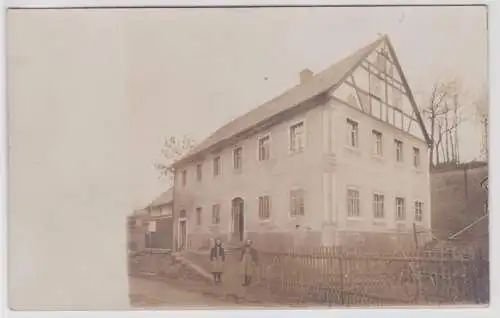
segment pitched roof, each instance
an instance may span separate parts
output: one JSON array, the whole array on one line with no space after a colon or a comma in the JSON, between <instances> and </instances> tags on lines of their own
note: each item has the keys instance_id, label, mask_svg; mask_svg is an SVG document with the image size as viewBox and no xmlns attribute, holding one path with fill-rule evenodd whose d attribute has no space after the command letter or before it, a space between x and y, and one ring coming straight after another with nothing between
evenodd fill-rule
<instances>
[{"instance_id":1,"label":"pitched roof","mask_svg":"<svg viewBox=\"0 0 500 318\"><path fill-rule=\"evenodd\" d=\"M161 205L170 204L173 200L173 190L171 187L170 189L163 193L149 204L148 207L156 207Z\"/></svg>"},{"instance_id":2,"label":"pitched roof","mask_svg":"<svg viewBox=\"0 0 500 318\"><path fill-rule=\"evenodd\" d=\"M302 103L326 92L336 86L341 84L346 77L371 53L385 40L389 43L387 34L368 45L362 48L323 71L313 76L307 81L292 88L275 98L233 120L216 131L173 165L176 165L188 160L198 154L205 151L238 134L243 133L273 117L283 113L296 107Z\"/></svg>"}]
</instances>

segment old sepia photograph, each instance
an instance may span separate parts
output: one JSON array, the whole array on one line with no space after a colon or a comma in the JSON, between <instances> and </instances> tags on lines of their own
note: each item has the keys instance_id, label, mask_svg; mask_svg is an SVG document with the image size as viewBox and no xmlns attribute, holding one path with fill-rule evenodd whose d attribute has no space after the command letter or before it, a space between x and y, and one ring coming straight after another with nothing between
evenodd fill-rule
<instances>
[{"instance_id":1,"label":"old sepia photograph","mask_svg":"<svg viewBox=\"0 0 500 318\"><path fill-rule=\"evenodd\" d=\"M9 292L15 293L16 308L95 309L87 302L66 298L63 288L43 299L26 293L30 268L73 259L80 263L60 273L69 280L87 271L100 271L82 256L89 248L119 258L124 270L114 268L104 258L94 261L103 265L99 283L81 283L82 290L98 292L100 284L119 284L110 275L118 270L130 309L358 308L399 306L410 307L457 305L488 307L490 300L488 189L489 84L488 79L488 10L486 6L444 6L277 7L24 9L10 10L7 15L9 159ZM23 248L38 239L37 262L30 261ZM44 252L45 236L50 239L56 258ZM113 229L99 225L113 215L116 221ZM96 308L123 309L99 302ZM120 239L120 245L111 245L111 237ZM99 159L86 147L93 147L100 155ZM65 239L82 242L72 246ZM38 231L27 230L36 223Z\"/></svg>"}]
</instances>

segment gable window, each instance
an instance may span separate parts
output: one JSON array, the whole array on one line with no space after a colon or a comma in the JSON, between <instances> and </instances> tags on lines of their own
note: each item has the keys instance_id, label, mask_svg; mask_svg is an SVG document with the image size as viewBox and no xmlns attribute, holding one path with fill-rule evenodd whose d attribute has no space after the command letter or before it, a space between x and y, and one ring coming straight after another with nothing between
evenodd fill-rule
<instances>
[{"instance_id":1,"label":"gable window","mask_svg":"<svg viewBox=\"0 0 500 318\"><path fill-rule=\"evenodd\" d=\"M405 220L406 218L405 203L405 199L402 197L397 197L395 198L396 210L396 219L399 220Z\"/></svg>"},{"instance_id":2,"label":"gable window","mask_svg":"<svg viewBox=\"0 0 500 318\"><path fill-rule=\"evenodd\" d=\"M214 204L212 207L212 224L220 224L220 204Z\"/></svg>"},{"instance_id":3,"label":"gable window","mask_svg":"<svg viewBox=\"0 0 500 318\"><path fill-rule=\"evenodd\" d=\"M347 142L350 147L357 148L358 146L358 123L352 120L348 119L347 120L346 122L347 126Z\"/></svg>"},{"instance_id":4,"label":"gable window","mask_svg":"<svg viewBox=\"0 0 500 318\"><path fill-rule=\"evenodd\" d=\"M376 66L379 71L386 72L387 64L386 54L385 50L380 50L382 51L377 52L376 61Z\"/></svg>"},{"instance_id":5,"label":"gable window","mask_svg":"<svg viewBox=\"0 0 500 318\"><path fill-rule=\"evenodd\" d=\"M348 217L359 217L360 215L359 191L356 189L348 189L347 194L347 207Z\"/></svg>"},{"instance_id":6,"label":"gable window","mask_svg":"<svg viewBox=\"0 0 500 318\"><path fill-rule=\"evenodd\" d=\"M420 168L420 152L419 148L415 147L413 149L413 164L415 168Z\"/></svg>"},{"instance_id":7,"label":"gable window","mask_svg":"<svg viewBox=\"0 0 500 318\"><path fill-rule=\"evenodd\" d=\"M293 152L302 152L304 147L304 122L300 122L295 124L290 127L290 151Z\"/></svg>"},{"instance_id":8,"label":"gable window","mask_svg":"<svg viewBox=\"0 0 500 318\"><path fill-rule=\"evenodd\" d=\"M383 134L375 130L372 131L373 141L373 152L375 155L382 156L383 152L382 135Z\"/></svg>"},{"instance_id":9,"label":"gable window","mask_svg":"<svg viewBox=\"0 0 500 318\"><path fill-rule=\"evenodd\" d=\"M380 194L373 194L373 208L374 218L384 218L384 195Z\"/></svg>"},{"instance_id":10,"label":"gable window","mask_svg":"<svg viewBox=\"0 0 500 318\"><path fill-rule=\"evenodd\" d=\"M415 201L414 203L415 221L420 222L422 222L423 218L423 202L419 201Z\"/></svg>"},{"instance_id":11,"label":"gable window","mask_svg":"<svg viewBox=\"0 0 500 318\"><path fill-rule=\"evenodd\" d=\"M202 179L202 165L201 163L196 165L196 177L197 181L201 181Z\"/></svg>"},{"instance_id":12,"label":"gable window","mask_svg":"<svg viewBox=\"0 0 500 318\"><path fill-rule=\"evenodd\" d=\"M381 97L381 87L382 89L381 81L378 77L378 76L374 74L370 74L369 78L370 92L373 97L377 97L374 99L380 99Z\"/></svg>"},{"instance_id":13,"label":"gable window","mask_svg":"<svg viewBox=\"0 0 500 318\"><path fill-rule=\"evenodd\" d=\"M221 166L220 159L221 161L220 156L218 156L213 159L213 175L215 176L219 176L220 174L220 164Z\"/></svg>"},{"instance_id":14,"label":"gable window","mask_svg":"<svg viewBox=\"0 0 500 318\"><path fill-rule=\"evenodd\" d=\"M397 140L394 140L396 152L396 161L399 162L403 162L403 142L399 140L395 139Z\"/></svg>"},{"instance_id":15,"label":"gable window","mask_svg":"<svg viewBox=\"0 0 500 318\"><path fill-rule=\"evenodd\" d=\"M187 182L187 171L185 170L184 169L181 173L182 183L183 186L186 186Z\"/></svg>"},{"instance_id":16,"label":"gable window","mask_svg":"<svg viewBox=\"0 0 500 318\"><path fill-rule=\"evenodd\" d=\"M258 142L258 149L259 161L264 161L269 159L270 155L270 137L268 136L264 136L266 137L261 137Z\"/></svg>"},{"instance_id":17,"label":"gable window","mask_svg":"<svg viewBox=\"0 0 500 318\"><path fill-rule=\"evenodd\" d=\"M242 147L238 147L234 149L233 154L233 166L235 170L241 170L242 168Z\"/></svg>"},{"instance_id":18,"label":"gable window","mask_svg":"<svg viewBox=\"0 0 500 318\"><path fill-rule=\"evenodd\" d=\"M305 212L304 197L304 190L300 189L295 189L297 190L292 190L290 193L290 209L291 207L290 213L291 217L293 217L304 216Z\"/></svg>"},{"instance_id":19,"label":"gable window","mask_svg":"<svg viewBox=\"0 0 500 318\"><path fill-rule=\"evenodd\" d=\"M269 196L260 196L259 199L259 219L262 220L268 220L270 217L270 211L271 207L270 204L271 204Z\"/></svg>"},{"instance_id":20,"label":"gable window","mask_svg":"<svg viewBox=\"0 0 500 318\"><path fill-rule=\"evenodd\" d=\"M402 102L403 94L399 89L395 88L393 88L392 91L392 106L398 109L401 109L402 105Z\"/></svg>"},{"instance_id":21,"label":"gable window","mask_svg":"<svg viewBox=\"0 0 500 318\"><path fill-rule=\"evenodd\" d=\"M202 209L203 208L199 207L197 208L196 209L196 225L201 225L202 223Z\"/></svg>"}]
</instances>

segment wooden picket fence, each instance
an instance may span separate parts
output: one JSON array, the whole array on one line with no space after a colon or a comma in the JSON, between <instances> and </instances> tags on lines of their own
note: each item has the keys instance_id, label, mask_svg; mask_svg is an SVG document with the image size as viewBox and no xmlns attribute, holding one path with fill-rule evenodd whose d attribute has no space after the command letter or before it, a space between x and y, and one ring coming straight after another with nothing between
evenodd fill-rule
<instances>
[{"instance_id":1,"label":"wooden picket fence","mask_svg":"<svg viewBox=\"0 0 500 318\"><path fill-rule=\"evenodd\" d=\"M303 302L314 302L348 306L379 305L483 303L488 302L488 279L487 262L467 255L421 252L411 254L405 253L385 255L356 252L345 252L337 248L321 248L319 249L295 249L280 252L272 251L260 251L260 264L259 283L276 293L280 293L284 296L292 296Z\"/></svg>"}]
</instances>

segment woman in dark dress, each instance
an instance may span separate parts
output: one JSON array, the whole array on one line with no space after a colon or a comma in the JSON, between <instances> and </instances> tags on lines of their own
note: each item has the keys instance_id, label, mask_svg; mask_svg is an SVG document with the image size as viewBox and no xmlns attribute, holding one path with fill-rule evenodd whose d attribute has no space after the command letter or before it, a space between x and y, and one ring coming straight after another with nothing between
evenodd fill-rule
<instances>
[{"instance_id":1,"label":"woman in dark dress","mask_svg":"<svg viewBox=\"0 0 500 318\"><path fill-rule=\"evenodd\" d=\"M214 279L214 281L217 285L221 283L221 276L223 272L224 268L225 254L224 248L222 247L222 243L220 239L216 239L215 244L215 245L211 250L210 256L210 260L212 264L212 271Z\"/></svg>"}]
</instances>

